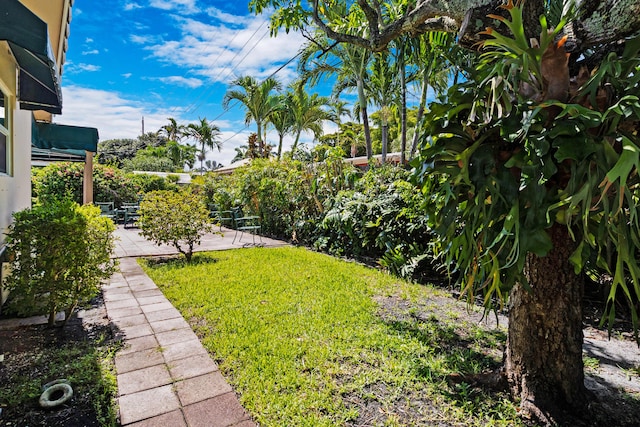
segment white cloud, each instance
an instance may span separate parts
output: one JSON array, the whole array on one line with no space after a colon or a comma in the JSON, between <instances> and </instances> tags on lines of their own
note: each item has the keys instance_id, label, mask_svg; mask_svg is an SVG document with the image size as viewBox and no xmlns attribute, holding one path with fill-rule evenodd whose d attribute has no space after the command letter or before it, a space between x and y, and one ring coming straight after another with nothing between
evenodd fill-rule
<instances>
[{"instance_id":1,"label":"white cloud","mask_svg":"<svg viewBox=\"0 0 640 427\"><path fill-rule=\"evenodd\" d=\"M157 42L157 37L152 35L143 35L131 34L129 37L130 41L134 43L135 44L147 44Z\"/></svg>"},{"instance_id":2,"label":"white cloud","mask_svg":"<svg viewBox=\"0 0 640 427\"><path fill-rule=\"evenodd\" d=\"M119 138L135 138L141 134L143 116L145 121L145 132L156 131L166 123L166 113L155 110L155 106L122 98L118 93L75 86L63 87L63 114L55 121L64 124L91 127L99 129L100 140L105 140Z\"/></svg>"},{"instance_id":3,"label":"white cloud","mask_svg":"<svg viewBox=\"0 0 640 427\"><path fill-rule=\"evenodd\" d=\"M126 3L124 7L125 12L126 11L130 11L135 9L139 9L143 7L140 4L133 2L129 3Z\"/></svg>"},{"instance_id":4,"label":"white cloud","mask_svg":"<svg viewBox=\"0 0 640 427\"><path fill-rule=\"evenodd\" d=\"M101 66L90 64L82 63L76 64L70 61L65 64L65 72L72 74L75 74L83 72L96 72L101 70Z\"/></svg>"},{"instance_id":5,"label":"white cloud","mask_svg":"<svg viewBox=\"0 0 640 427\"><path fill-rule=\"evenodd\" d=\"M126 78L124 79L129 79L132 75L132 73L126 73L122 74L122 77Z\"/></svg>"},{"instance_id":6,"label":"white cloud","mask_svg":"<svg viewBox=\"0 0 640 427\"><path fill-rule=\"evenodd\" d=\"M99 54L99 51L96 49L92 49L94 50L84 51L83 50L82 55L94 55Z\"/></svg>"},{"instance_id":7,"label":"white cloud","mask_svg":"<svg viewBox=\"0 0 640 427\"><path fill-rule=\"evenodd\" d=\"M215 7L210 7L205 10L208 15L217 20L223 22L227 24L241 24L246 22L247 18L243 16L239 16L230 14L223 11Z\"/></svg>"},{"instance_id":8,"label":"white cloud","mask_svg":"<svg viewBox=\"0 0 640 427\"><path fill-rule=\"evenodd\" d=\"M212 25L186 18L176 17L183 37L179 40L172 40L145 47L159 60L189 70L196 75L204 76L212 83L216 82L227 83L237 76L248 75L261 79L268 77L281 65L295 56L305 40L300 34L292 32L288 34L282 33L276 38L270 38L268 21L262 18L248 17L235 17L236 22L244 24L241 28L230 28L224 24ZM294 62L277 74L277 78L285 84L297 76Z\"/></svg>"},{"instance_id":9,"label":"white cloud","mask_svg":"<svg viewBox=\"0 0 640 427\"><path fill-rule=\"evenodd\" d=\"M153 80L157 80L169 84L174 84L179 86L183 86L191 88L196 88L202 86L203 83L202 80L195 78L188 78L181 76L168 76L166 77L162 77L152 78Z\"/></svg>"},{"instance_id":10,"label":"white cloud","mask_svg":"<svg viewBox=\"0 0 640 427\"><path fill-rule=\"evenodd\" d=\"M182 110L178 108L165 107L159 108L157 102L138 101L126 98L119 93L76 86L63 86L63 114L56 117L55 122L70 125L98 128L100 141L112 139L135 139L142 133L142 118L144 117L145 132L156 131L168 123L167 117L172 117L182 124L190 123L181 117ZM214 150L207 153L207 158L228 166L235 155L234 148L246 144L248 136L255 131L252 127L246 128L243 123L224 120L216 120L215 124L221 128L221 140L225 142L221 151Z\"/></svg>"},{"instance_id":11,"label":"white cloud","mask_svg":"<svg viewBox=\"0 0 640 427\"><path fill-rule=\"evenodd\" d=\"M150 0L150 6L156 8L169 11L175 11L179 12L183 14L194 14L199 12L199 9L196 5L196 0Z\"/></svg>"},{"instance_id":12,"label":"white cloud","mask_svg":"<svg viewBox=\"0 0 640 427\"><path fill-rule=\"evenodd\" d=\"M85 41L85 43L90 44L88 43L93 43L94 40L91 38L86 38Z\"/></svg>"}]
</instances>

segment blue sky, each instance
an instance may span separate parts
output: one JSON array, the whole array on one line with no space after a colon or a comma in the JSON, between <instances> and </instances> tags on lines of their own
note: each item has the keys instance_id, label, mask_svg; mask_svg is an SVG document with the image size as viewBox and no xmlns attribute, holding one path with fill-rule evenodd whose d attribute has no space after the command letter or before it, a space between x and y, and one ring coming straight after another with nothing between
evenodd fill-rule
<instances>
[{"instance_id":1,"label":"blue sky","mask_svg":"<svg viewBox=\"0 0 640 427\"><path fill-rule=\"evenodd\" d=\"M206 157L228 165L235 154L234 148L245 144L249 134L256 130L253 123L247 128L244 123L244 110L237 106L225 112L220 104L230 82L235 76L250 75L260 79L266 78L295 55L305 40L299 33L282 33L276 38L270 38L267 17L248 14L248 1L190 0L75 0L67 56L62 76L63 112L54 120L60 123L98 128L101 140L117 138L135 138L141 133L143 116L145 132L156 131L173 117L182 125L205 117L219 126L222 132L223 150L209 153ZM285 85L296 76L295 61L275 75ZM273 135L269 142L278 141Z\"/></svg>"}]
</instances>

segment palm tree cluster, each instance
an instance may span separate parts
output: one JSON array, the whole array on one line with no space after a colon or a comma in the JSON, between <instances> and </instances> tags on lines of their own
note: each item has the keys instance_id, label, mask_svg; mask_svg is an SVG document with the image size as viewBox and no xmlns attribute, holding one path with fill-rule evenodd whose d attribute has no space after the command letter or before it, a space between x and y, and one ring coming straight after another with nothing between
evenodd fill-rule
<instances>
[{"instance_id":1,"label":"palm tree cluster","mask_svg":"<svg viewBox=\"0 0 640 427\"><path fill-rule=\"evenodd\" d=\"M284 138L289 135L293 140L289 156L299 158L300 138L306 132L313 134L314 140L333 146L339 146L353 157L359 154L362 147L368 158L380 152L384 163L392 141L402 154L401 163L405 162L405 154L415 155L429 92L440 95L458 75L464 74L464 51L458 49L453 36L445 32L428 32L419 37L407 37L396 40L392 49L377 53L356 45L334 42L319 30L300 51L299 78L285 88L274 76L261 80L251 76L240 76L233 80L222 101L223 108L228 109L238 104L245 110L245 125L256 124L256 130L244 146L237 147L235 160L246 158L267 158L275 148L277 159L282 159ZM332 94L326 98L310 90L330 78L333 83ZM338 124L338 132L323 136L323 125L327 120ZM273 130L278 136L277 148L267 143L267 130ZM406 96L414 92L418 102L408 112ZM356 95L352 110L346 108L347 102L342 97L352 93ZM411 144L407 144L409 123L413 126ZM342 122L343 117L356 119L359 123L351 121ZM366 31L353 26L349 31ZM373 113L369 113L369 106L376 109ZM372 123L378 126L376 130L371 128Z\"/></svg>"},{"instance_id":2,"label":"palm tree cluster","mask_svg":"<svg viewBox=\"0 0 640 427\"><path fill-rule=\"evenodd\" d=\"M168 118L169 124L162 126L157 133L166 137L169 142L168 147L174 147L173 151L169 151L170 155L179 156L180 141L184 138L193 139L199 147L197 157L200 162L200 171L204 170L204 162L206 158L207 149L217 148L219 152L222 147L222 142L220 139L221 133L219 127L205 118L199 118L198 122L180 126L174 118ZM221 166L216 162L207 161L207 166L209 169Z\"/></svg>"},{"instance_id":3,"label":"palm tree cluster","mask_svg":"<svg viewBox=\"0 0 640 427\"><path fill-rule=\"evenodd\" d=\"M261 82L250 76L241 76L232 81L233 88L227 91L223 100L223 106L227 109L231 107L233 102L239 102L246 111L245 122L248 126L252 122L256 123L256 132L250 136L248 142L249 146L236 149L238 156L255 157L269 157L272 147L266 143L266 132L270 125L278 135L277 159L281 159L283 155L283 142L286 135L291 135L294 139L290 154L294 156L298 148L300 137L303 132L312 132L316 141L323 135L322 123L334 119L330 111L331 99L315 94L309 95L305 88L304 82L299 80L292 83L283 92L281 83L272 76Z\"/></svg>"},{"instance_id":4,"label":"palm tree cluster","mask_svg":"<svg viewBox=\"0 0 640 427\"><path fill-rule=\"evenodd\" d=\"M406 36L395 41L393 47L383 52L374 53L365 48L351 44L336 43L322 32L318 30L302 52L299 68L302 80L316 86L322 79L335 78L332 95L333 105L344 110L345 103L340 103L339 99L344 94L354 93L356 97L351 115L342 110L337 114L339 130L333 139L337 145L347 145L353 157L364 140L367 158L371 158L375 151L381 153L384 164L391 142L391 136L398 142L403 162L407 148L409 118L406 95L414 91L420 94L418 103L413 109L413 138L410 148L410 156L415 153L426 106L429 89L437 95L442 93L459 74L464 74L460 59L465 53L456 46L454 36L445 32L430 32L417 37ZM346 115L355 117L360 123L340 123L339 118ZM376 139L380 148L374 147L374 132L370 126L371 122L378 124L379 130ZM357 32L366 30L351 26L350 31ZM369 114L369 106L378 109L374 114Z\"/></svg>"}]
</instances>

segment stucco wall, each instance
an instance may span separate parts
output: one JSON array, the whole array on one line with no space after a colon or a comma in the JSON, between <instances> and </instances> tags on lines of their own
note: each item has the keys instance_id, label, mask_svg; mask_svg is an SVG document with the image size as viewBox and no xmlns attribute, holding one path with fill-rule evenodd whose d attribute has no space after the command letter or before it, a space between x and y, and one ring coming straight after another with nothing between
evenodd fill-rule
<instances>
[{"instance_id":1,"label":"stucco wall","mask_svg":"<svg viewBox=\"0 0 640 427\"><path fill-rule=\"evenodd\" d=\"M16 67L12 59L6 54L7 50L0 50L0 84L9 96L9 105L5 107L12 109L13 122L11 126L12 134L12 139L10 151L9 174L0 174L0 246L5 243L7 229L11 221L11 216L13 212L29 207L31 203L31 187L30 180L31 168L30 164L31 152L31 112L16 109L16 99L15 95L16 81Z\"/></svg>"}]
</instances>

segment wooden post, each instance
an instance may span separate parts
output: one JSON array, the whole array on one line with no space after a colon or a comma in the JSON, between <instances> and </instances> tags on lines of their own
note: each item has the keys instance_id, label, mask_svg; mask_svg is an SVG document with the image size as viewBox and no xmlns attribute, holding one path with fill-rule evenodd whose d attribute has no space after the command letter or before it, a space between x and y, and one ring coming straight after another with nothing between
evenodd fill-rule
<instances>
[{"instance_id":1,"label":"wooden post","mask_svg":"<svg viewBox=\"0 0 640 427\"><path fill-rule=\"evenodd\" d=\"M89 204L93 203L93 158L94 154L93 152L85 151L86 155L85 159L83 181L83 204Z\"/></svg>"}]
</instances>

